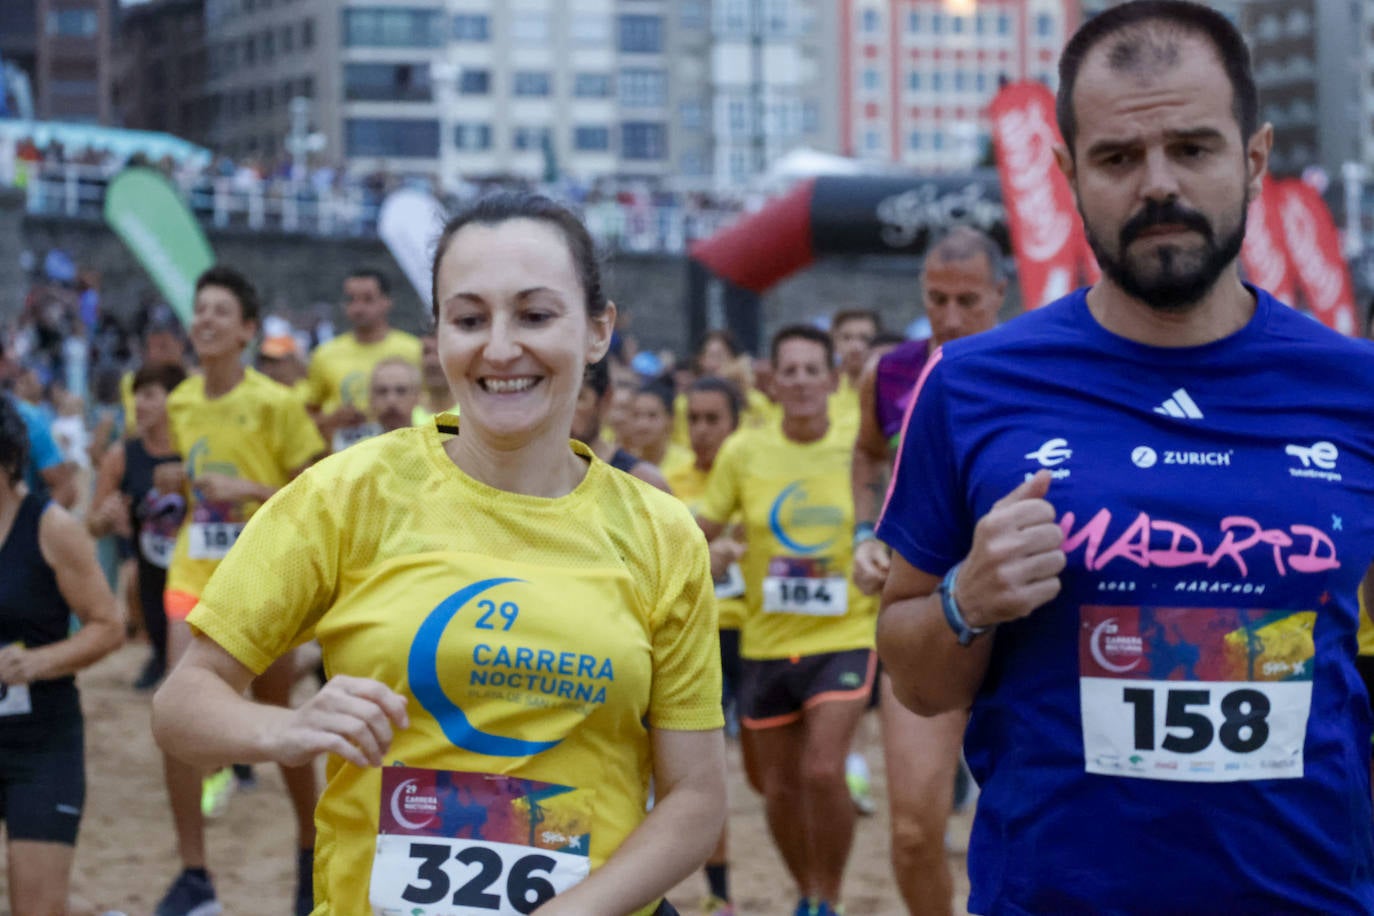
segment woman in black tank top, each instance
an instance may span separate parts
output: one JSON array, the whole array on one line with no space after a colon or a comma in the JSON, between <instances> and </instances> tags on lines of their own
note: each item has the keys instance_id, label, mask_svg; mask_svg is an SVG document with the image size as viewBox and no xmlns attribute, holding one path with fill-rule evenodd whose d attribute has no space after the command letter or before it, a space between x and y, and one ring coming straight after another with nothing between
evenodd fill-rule
<instances>
[{"instance_id":1,"label":"woman in black tank top","mask_svg":"<svg viewBox=\"0 0 1374 916\"><path fill-rule=\"evenodd\" d=\"M134 686L138 689L151 689L161 680L166 668L167 626L163 598L167 570L179 528L186 512L185 498L179 489L168 488L166 492L156 486L157 467L181 460L171 446L166 408L167 395L186 377L183 369L173 364L141 367L132 378L136 412L135 436L111 447L102 459L87 528L96 538L115 533L131 541L137 563L136 572L137 594L151 650L150 656Z\"/></svg>"},{"instance_id":2,"label":"woman in black tank top","mask_svg":"<svg viewBox=\"0 0 1374 916\"><path fill-rule=\"evenodd\" d=\"M0 396L0 814L7 838L9 900L11 912L65 912L75 841L84 799L84 769L81 713L74 675L120 645L123 635L112 595L96 559L94 545L78 521L57 505L29 494L22 476L28 446L24 423L7 396ZM73 613L82 626L69 636Z\"/></svg>"}]
</instances>

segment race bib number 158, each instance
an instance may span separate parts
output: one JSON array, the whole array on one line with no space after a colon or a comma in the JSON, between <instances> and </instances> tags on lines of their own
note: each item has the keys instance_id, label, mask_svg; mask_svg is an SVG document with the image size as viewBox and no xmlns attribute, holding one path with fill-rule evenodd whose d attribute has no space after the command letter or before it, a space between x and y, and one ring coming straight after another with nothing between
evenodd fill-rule
<instances>
[{"instance_id":1,"label":"race bib number 158","mask_svg":"<svg viewBox=\"0 0 1374 916\"><path fill-rule=\"evenodd\" d=\"M1080 692L1086 772L1105 775L1193 782L1215 782L1302 777L1306 730L1311 704L1315 613L1308 611L1087 606L1082 609L1080 632Z\"/></svg>"}]
</instances>

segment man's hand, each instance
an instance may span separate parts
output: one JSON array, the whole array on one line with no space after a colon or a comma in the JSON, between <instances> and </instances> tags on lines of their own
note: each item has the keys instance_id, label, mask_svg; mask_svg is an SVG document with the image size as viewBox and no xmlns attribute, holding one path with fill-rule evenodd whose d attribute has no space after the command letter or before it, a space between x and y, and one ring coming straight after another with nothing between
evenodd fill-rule
<instances>
[{"instance_id":1,"label":"man's hand","mask_svg":"<svg viewBox=\"0 0 1374 916\"><path fill-rule=\"evenodd\" d=\"M102 503L92 509L90 521L92 530L112 532L123 538L131 537L130 512L130 498L127 494L116 492L108 495Z\"/></svg>"},{"instance_id":2,"label":"man's hand","mask_svg":"<svg viewBox=\"0 0 1374 916\"><path fill-rule=\"evenodd\" d=\"M855 584L864 595L874 595L880 593L885 583L891 567L890 549L884 544L872 537L861 542L854 550L852 578Z\"/></svg>"},{"instance_id":3,"label":"man's hand","mask_svg":"<svg viewBox=\"0 0 1374 916\"><path fill-rule=\"evenodd\" d=\"M725 536L717 539L709 544L711 572L713 579L719 580L725 575L731 564L738 562L745 553L745 546L732 538Z\"/></svg>"},{"instance_id":4,"label":"man's hand","mask_svg":"<svg viewBox=\"0 0 1374 916\"><path fill-rule=\"evenodd\" d=\"M41 659L34 651L12 642L0 648L0 682L8 686L26 685L43 678Z\"/></svg>"},{"instance_id":5,"label":"man's hand","mask_svg":"<svg viewBox=\"0 0 1374 916\"><path fill-rule=\"evenodd\" d=\"M998 501L975 527L972 547L959 572L955 598L967 623L973 627L990 626L1021 618L1053 599L1060 591L1059 575L1067 561L1061 548L1063 537L1053 505L1045 499L1051 482L1050 473L1042 470Z\"/></svg>"},{"instance_id":6,"label":"man's hand","mask_svg":"<svg viewBox=\"0 0 1374 916\"><path fill-rule=\"evenodd\" d=\"M356 426L367 422L368 418L366 414L357 407L350 404L343 404L337 409L323 418L324 423L332 430Z\"/></svg>"},{"instance_id":7,"label":"man's hand","mask_svg":"<svg viewBox=\"0 0 1374 916\"><path fill-rule=\"evenodd\" d=\"M213 502L238 502L246 500L262 500L261 487L254 481L219 473L210 472L202 474L195 479L195 485L205 500Z\"/></svg>"},{"instance_id":8,"label":"man's hand","mask_svg":"<svg viewBox=\"0 0 1374 916\"><path fill-rule=\"evenodd\" d=\"M153 471L153 480L154 486L160 493L167 494L179 492L184 488L186 481L185 466L181 461L165 462L156 466Z\"/></svg>"}]
</instances>

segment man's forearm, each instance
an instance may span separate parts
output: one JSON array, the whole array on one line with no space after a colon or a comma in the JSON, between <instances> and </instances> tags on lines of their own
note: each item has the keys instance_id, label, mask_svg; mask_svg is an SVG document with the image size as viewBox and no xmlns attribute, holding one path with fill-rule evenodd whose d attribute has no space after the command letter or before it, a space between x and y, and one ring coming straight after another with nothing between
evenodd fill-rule
<instances>
[{"instance_id":1,"label":"man's forearm","mask_svg":"<svg viewBox=\"0 0 1374 916\"><path fill-rule=\"evenodd\" d=\"M855 524L876 524L885 499L890 477L890 469L886 458L879 460L863 448L855 448L852 462L851 481L853 495Z\"/></svg>"},{"instance_id":2,"label":"man's forearm","mask_svg":"<svg viewBox=\"0 0 1374 916\"><path fill-rule=\"evenodd\" d=\"M938 593L923 597L903 599L884 607L877 624L877 647L885 669L891 676L895 694L904 705L921 715L933 716L947 711L970 708L986 673L993 638L992 634L981 637L968 646L961 646L943 616Z\"/></svg>"}]
</instances>

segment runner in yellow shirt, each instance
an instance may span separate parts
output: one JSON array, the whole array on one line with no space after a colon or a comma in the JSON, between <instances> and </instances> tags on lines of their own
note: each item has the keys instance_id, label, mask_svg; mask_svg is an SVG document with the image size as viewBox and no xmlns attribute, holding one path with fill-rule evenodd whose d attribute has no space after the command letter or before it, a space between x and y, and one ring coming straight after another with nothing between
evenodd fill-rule
<instances>
[{"instance_id":1,"label":"runner in yellow shirt","mask_svg":"<svg viewBox=\"0 0 1374 916\"><path fill-rule=\"evenodd\" d=\"M374 438L307 471L257 514L190 618L199 634L190 654L155 698L155 722L160 742L208 765L241 759L299 764L328 751L328 778L320 803L315 916L453 911L551 916L674 913L662 895L701 865L719 835L725 812L716 618L706 545L681 503L606 465L568 435L585 368L605 355L616 311L603 297L591 238L569 210L533 194L500 194L480 200L449 223L439 240L434 282L441 359L462 408L462 419L442 414L433 425ZM243 687L293 646L312 636L320 641L330 679L319 694L290 714L243 698ZM651 776L656 803L646 814Z\"/></svg>"},{"instance_id":2,"label":"runner in yellow shirt","mask_svg":"<svg viewBox=\"0 0 1374 916\"><path fill-rule=\"evenodd\" d=\"M415 425L413 421L420 397L420 372L411 362L399 357L388 357L377 364L371 373L370 384L369 410L384 433Z\"/></svg>"},{"instance_id":3,"label":"runner in yellow shirt","mask_svg":"<svg viewBox=\"0 0 1374 916\"><path fill-rule=\"evenodd\" d=\"M695 460L692 449L672 441L673 408L674 398L670 382L664 380L644 384L632 396L629 407L630 413L626 439L620 444L637 457L659 467L666 474L680 466L690 466Z\"/></svg>"},{"instance_id":4,"label":"runner in yellow shirt","mask_svg":"<svg viewBox=\"0 0 1374 916\"><path fill-rule=\"evenodd\" d=\"M419 404L415 408L413 416L413 425L421 425L432 421L438 414L446 412L458 413L455 400L439 359L436 336L431 333L420 338L422 350L420 370L422 383L422 390Z\"/></svg>"},{"instance_id":5,"label":"runner in yellow shirt","mask_svg":"<svg viewBox=\"0 0 1374 916\"><path fill-rule=\"evenodd\" d=\"M720 535L735 512L742 513L747 540L743 565L748 611L742 633L741 721L753 751L772 835L804 897L797 911L804 916L829 916L837 912L843 871L852 844L855 814L845 779L845 759L873 684L876 604L849 582L853 529L853 504L849 484L852 439L829 420L828 400L835 387L833 345L828 334L808 325L780 330L771 343L776 387L784 418L778 426L738 432L725 443L711 472L699 522L710 541Z\"/></svg>"},{"instance_id":6,"label":"runner in yellow shirt","mask_svg":"<svg viewBox=\"0 0 1374 916\"><path fill-rule=\"evenodd\" d=\"M710 471L722 445L739 425L742 403L737 389L724 379L708 376L696 380L687 388L689 430L694 460L678 464L664 473L674 495L683 501L694 514L699 514ZM737 561L743 549L737 532L728 531L711 544L711 552L729 562L727 572L716 580L715 589L719 614L720 654L723 683L723 703L727 717L727 731L738 688L740 668L739 633L746 607L743 597L744 580ZM705 916L735 916L729 893L727 826L705 867L710 895L702 909Z\"/></svg>"},{"instance_id":7,"label":"runner in yellow shirt","mask_svg":"<svg viewBox=\"0 0 1374 916\"><path fill-rule=\"evenodd\" d=\"M831 419L838 425L857 435L860 417L859 385L875 339L882 332L881 321L877 312L871 310L853 309L838 311L831 320L830 333L835 347L839 381L837 390L830 402Z\"/></svg>"},{"instance_id":8,"label":"runner in yellow shirt","mask_svg":"<svg viewBox=\"0 0 1374 916\"><path fill-rule=\"evenodd\" d=\"M204 372L177 385L167 400L170 439L182 462L158 466L153 477L160 491L173 492L186 483L187 514L177 538L168 572L164 605L168 621L169 668L184 656L192 638L185 620L215 570L263 502L326 449L303 405L290 390L242 364L242 354L257 332L259 310L257 293L242 275L227 267L214 267L202 274L196 284L191 340ZM183 870L160 902L155 916L219 913L212 881L206 869L200 769L192 763L165 754L165 772ZM295 761L300 765L282 769L296 812L300 852L296 914L310 913L310 852L314 842L313 808L316 792L314 773L308 761ZM288 706L292 667L282 663L252 685L257 696L266 701Z\"/></svg>"},{"instance_id":9,"label":"runner in yellow shirt","mask_svg":"<svg viewBox=\"0 0 1374 916\"><path fill-rule=\"evenodd\" d=\"M373 367L382 359L393 356L404 357L418 367L421 363L421 343L417 337L390 327L388 322L392 304L389 282L382 273L367 268L353 271L344 282L344 309L353 329L317 347L312 355L308 372L307 404L334 452L341 451L353 443L377 434L381 430L367 411L369 381Z\"/></svg>"}]
</instances>

